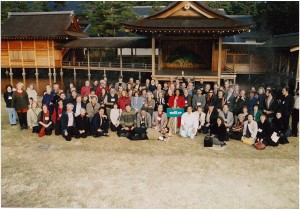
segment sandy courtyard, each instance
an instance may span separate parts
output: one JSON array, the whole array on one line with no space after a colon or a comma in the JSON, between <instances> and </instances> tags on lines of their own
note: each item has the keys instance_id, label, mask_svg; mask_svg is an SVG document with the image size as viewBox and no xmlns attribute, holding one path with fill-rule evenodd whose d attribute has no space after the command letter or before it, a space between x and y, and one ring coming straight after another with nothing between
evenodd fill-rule
<instances>
[{"instance_id":1,"label":"sandy courtyard","mask_svg":"<svg viewBox=\"0 0 300 209\"><path fill-rule=\"evenodd\" d=\"M74 139L70 142L64 141L62 137L53 136L40 138L29 131L20 131L18 126L12 127L8 125L8 118L2 99L2 183L2 207L78 207L101 208L165 208L250 209L295 209L299 207L298 190L299 179L298 152L299 144L297 138L289 138L290 144L273 147L267 147L263 152L237 141L230 140L225 147L203 148L203 135L197 136L194 141L173 136L171 142L149 141L141 141L133 142L123 138L119 138L113 133L110 137L100 138Z\"/></svg>"}]
</instances>

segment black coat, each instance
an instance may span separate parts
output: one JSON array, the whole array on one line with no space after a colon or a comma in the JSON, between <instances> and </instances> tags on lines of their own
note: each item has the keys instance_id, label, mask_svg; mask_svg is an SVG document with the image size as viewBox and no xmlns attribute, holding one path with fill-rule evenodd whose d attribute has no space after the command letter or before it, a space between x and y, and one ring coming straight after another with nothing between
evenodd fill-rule
<instances>
[{"instance_id":1,"label":"black coat","mask_svg":"<svg viewBox=\"0 0 300 209\"><path fill-rule=\"evenodd\" d=\"M74 105L73 111L75 114L76 108L77 103L76 102L72 104ZM86 104L82 102L81 103L81 108L87 109L86 108Z\"/></svg>"},{"instance_id":2,"label":"black coat","mask_svg":"<svg viewBox=\"0 0 300 209\"><path fill-rule=\"evenodd\" d=\"M67 111L65 112L63 112L61 118L61 129L63 135L66 130L67 130L68 124L69 119ZM73 121L73 127L76 127L75 120L75 114L73 113L74 120Z\"/></svg>"},{"instance_id":3,"label":"black coat","mask_svg":"<svg viewBox=\"0 0 300 209\"><path fill-rule=\"evenodd\" d=\"M100 123L100 115L98 111L93 117L91 123L91 133L94 135L96 135L98 129L104 130L103 131L104 133L108 133L109 123L109 121L107 117L102 119L102 123Z\"/></svg>"},{"instance_id":4,"label":"black coat","mask_svg":"<svg viewBox=\"0 0 300 209\"><path fill-rule=\"evenodd\" d=\"M285 124L282 117L279 119L276 117L274 117L272 121L273 129L273 131L279 134L285 134L288 129L288 124Z\"/></svg>"},{"instance_id":5,"label":"black coat","mask_svg":"<svg viewBox=\"0 0 300 209\"><path fill-rule=\"evenodd\" d=\"M78 131L81 130L85 130L85 132L88 136L90 132L90 123L89 118L85 115L83 118L81 115L77 115L79 116L75 117L75 121L76 127Z\"/></svg>"},{"instance_id":6,"label":"black coat","mask_svg":"<svg viewBox=\"0 0 300 209\"><path fill-rule=\"evenodd\" d=\"M4 98L6 105L7 108L11 108L12 100L12 96L13 92L5 92L4 94Z\"/></svg>"},{"instance_id":7,"label":"black coat","mask_svg":"<svg viewBox=\"0 0 300 209\"><path fill-rule=\"evenodd\" d=\"M293 96L289 95L287 97L283 96L280 101L280 108L282 112L283 117L284 116L288 116L292 113L294 104L294 100Z\"/></svg>"},{"instance_id":8,"label":"black coat","mask_svg":"<svg viewBox=\"0 0 300 209\"><path fill-rule=\"evenodd\" d=\"M257 139L264 139L263 143L264 142L267 145L270 139L272 134L272 130L270 122L266 119L263 124L260 120L258 123L258 126Z\"/></svg>"},{"instance_id":9,"label":"black coat","mask_svg":"<svg viewBox=\"0 0 300 209\"><path fill-rule=\"evenodd\" d=\"M227 134L225 125L224 124L219 126L218 127L217 123L215 123L211 130L211 132L214 136L215 134L217 138L221 141L225 141L226 139L226 134Z\"/></svg>"},{"instance_id":10,"label":"black coat","mask_svg":"<svg viewBox=\"0 0 300 209\"><path fill-rule=\"evenodd\" d=\"M270 111L274 112L273 113L267 116L270 117L274 117L274 116L276 113L278 109L278 103L277 99L276 99L273 97L270 102L269 107L267 107L268 102L268 98L265 98L263 105L263 110Z\"/></svg>"},{"instance_id":11,"label":"black coat","mask_svg":"<svg viewBox=\"0 0 300 209\"><path fill-rule=\"evenodd\" d=\"M210 116L210 124L213 124L213 126L216 122L218 117L218 113L215 107L213 110L213 111ZM209 110L205 111L205 112L207 116L208 111ZM206 115L205 117L205 124L206 122Z\"/></svg>"}]
</instances>

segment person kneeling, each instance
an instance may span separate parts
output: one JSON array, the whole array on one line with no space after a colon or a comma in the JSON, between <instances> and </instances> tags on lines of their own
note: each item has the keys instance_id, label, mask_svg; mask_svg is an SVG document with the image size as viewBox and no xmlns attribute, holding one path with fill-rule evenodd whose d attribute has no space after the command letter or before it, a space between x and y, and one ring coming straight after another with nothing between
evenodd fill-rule
<instances>
[{"instance_id":1,"label":"person kneeling","mask_svg":"<svg viewBox=\"0 0 300 209\"><path fill-rule=\"evenodd\" d=\"M75 121L77 129L79 132L79 137L84 138L88 138L86 137L90 134L89 131L90 124L89 119L86 114L86 110L83 108L81 108L80 111L80 116L79 114L76 118L75 116Z\"/></svg>"},{"instance_id":2,"label":"person kneeling","mask_svg":"<svg viewBox=\"0 0 300 209\"><path fill-rule=\"evenodd\" d=\"M193 114L192 110L192 106L188 106L187 108L187 112L183 113L182 118L181 116L181 120L180 135L183 137L189 137L190 139L194 139L195 135L196 135L199 123L198 116L197 118L196 114Z\"/></svg>"},{"instance_id":3,"label":"person kneeling","mask_svg":"<svg viewBox=\"0 0 300 209\"><path fill-rule=\"evenodd\" d=\"M45 135L51 135L52 133L53 128L52 123L50 116L50 114L48 108L46 104L45 103L42 107L42 111L41 111L38 116L38 121L39 127L38 129L39 137L43 137Z\"/></svg>"},{"instance_id":4,"label":"person kneeling","mask_svg":"<svg viewBox=\"0 0 300 209\"><path fill-rule=\"evenodd\" d=\"M107 116L105 115L105 111L104 107L100 107L98 110L98 111L93 117L91 127L92 134L94 138L102 136L109 136L108 134L109 122Z\"/></svg>"},{"instance_id":5,"label":"person kneeling","mask_svg":"<svg viewBox=\"0 0 300 209\"><path fill-rule=\"evenodd\" d=\"M143 140L148 139L147 136L147 131L146 133L147 128L151 128L151 115L146 110L146 108L142 108L140 112L140 113L137 114L137 124L136 129L135 127L133 134L128 138L131 140Z\"/></svg>"},{"instance_id":6,"label":"person kneeling","mask_svg":"<svg viewBox=\"0 0 300 209\"><path fill-rule=\"evenodd\" d=\"M72 137L79 138L79 133L77 129L76 130L75 121L75 115L73 111L74 106L72 103L68 103L67 106L67 111L63 112L62 116L61 117L61 126L62 134L65 139L65 140L70 141L72 140Z\"/></svg>"},{"instance_id":7,"label":"person kneeling","mask_svg":"<svg viewBox=\"0 0 300 209\"><path fill-rule=\"evenodd\" d=\"M130 138L131 135L134 134L134 128L136 125L136 115L135 110L132 110L130 104L126 104L125 107L125 111L122 112L120 120L121 129L117 132L117 135L120 137L125 137Z\"/></svg>"},{"instance_id":8,"label":"person kneeling","mask_svg":"<svg viewBox=\"0 0 300 209\"><path fill-rule=\"evenodd\" d=\"M227 134L225 123L223 118L219 116L216 121L216 123L211 130L211 134L213 137L213 144L217 145L221 145L222 146L227 144L223 141L226 141L226 132Z\"/></svg>"}]
</instances>

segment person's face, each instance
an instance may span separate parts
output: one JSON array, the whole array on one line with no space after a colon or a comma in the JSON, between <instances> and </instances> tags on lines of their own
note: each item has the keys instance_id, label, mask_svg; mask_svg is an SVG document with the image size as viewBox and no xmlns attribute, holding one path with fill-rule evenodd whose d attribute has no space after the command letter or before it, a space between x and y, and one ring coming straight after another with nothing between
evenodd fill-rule
<instances>
[{"instance_id":1,"label":"person's face","mask_svg":"<svg viewBox=\"0 0 300 209\"><path fill-rule=\"evenodd\" d=\"M164 83L164 88L168 88L168 84L166 83Z\"/></svg>"},{"instance_id":2,"label":"person's face","mask_svg":"<svg viewBox=\"0 0 300 209\"><path fill-rule=\"evenodd\" d=\"M227 107L229 106L225 105L223 107L223 112L227 113L229 108Z\"/></svg>"},{"instance_id":3,"label":"person's face","mask_svg":"<svg viewBox=\"0 0 300 209\"><path fill-rule=\"evenodd\" d=\"M215 90L218 89L218 85L215 84L214 87Z\"/></svg>"},{"instance_id":4,"label":"person's face","mask_svg":"<svg viewBox=\"0 0 300 209\"><path fill-rule=\"evenodd\" d=\"M85 86L90 86L90 82L88 81L86 81L85 84Z\"/></svg>"},{"instance_id":5,"label":"person's face","mask_svg":"<svg viewBox=\"0 0 300 209\"><path fill-rule=\"evenodd\" d=\"M77 103L81 103L82 100L81 97L77 97L76 100Z\"/></svg>"},{"instance_id":6,"label":"person's face","mask_svg":"<svg viewBox=\"0 0 300 209\"><path fill-rule=\"evenodd\" d=\"M152 99L152 95L151 94L147 94L147 98L150 99Z\"/></svg>"},{"instance_id":7,"label":"person's face","mask_svg":"<svg viewBox=\"0 0 300 209\"><path fill-rule=\"evenodd\" d=\"M146 111L144 110L142 110L141 113L142 116L146 116Z\"/></svg>"},{"instance_id":8,"label":"person's face","mask_svg":"<svg viewBox=\"0 0 300 209\"><path fill-rule=\"evenodd\" d=\"M98 81L94 81L94 86L97 86L98 85Z\"/></svg>"},{"instance_id":9,"label":"person's face","mask_svg":"<svg viewBox=\"0 0 300 209\"><path fill-rule=\"evenodd\" d=\"M180 94L179 90L176 90L175 92L176 96L179 96Z\"/></svg>"},{"instance_id":10,"label":"person's face","mask_svg":"<svg viewBox=\"0 0 300 209\"><path fill-rule=\"evenodd\" d=\"M158 84L157 86L157 90L158 88L159 90L162 88L161 84Z\"/></svg>"},{"instance_id":11,"label":"person's face","mask_svg":"<svg viewBox=\"0 0 300 209\"><path fill-rule=\"evenodd\" d=\"M129 112L131 111L131 107L130 106L126 106L125 109L128 113Z\"/></svg>"},{"instance_id":12,"label":"person's face","mask_svg":"<svg viewBox=\"0 0 300 209\"><path fill-rule=\"evenodd\" d=\"M200 79L200 80L201 85L204 81L203 79Z\"/></svg>"},{"instance_id":13,"label":"person's face","mask_svg":"<svg viewBox=\"0 0 300 209\"><path fill-rule=\"evenodd\" d=\"M251 122L253 121L253 116L252 115L248 115L248 121Z\"/></svg>"},{"instance_id":14,"label":"person's face","mask_svg":"<svg viewBox=\"0 0 300 209\"><path fill-rule=\"evenodd\" d=\"M218 96L219 98L223 97L223 92L221 91L218 92Z\"/></svg>"},{"instance_id":15,"label":"person's face","mask_svg":"<svg viewBox=\"0 0 300 209\"><path fill-rule=\"evenodd\" d=\"M258 110L258 106L254 106L254 110L257 111Z\"/></svg>"},{"instance_id":16,"label":"person's face","mask_svg":"<svg viewBox=\"0 0 300 209\"><path fill-rule=\"evenodd\" d=\"M260 121L263 123L265 121L266 117L263 115L260 116Z\"/></svg>"},{"instance_id":17,"label":"person's face","mask_svg":"<svg viewBox=\"0 0 300 209\"><path fill-rule=\"evenodd\" d=\"M35 102L32 103L32 108L36 108L37 107L37 103Z\"/></svg>"},{"instance_id":18,"label":"person's face","mask_svg":"<svg viewBox=\"0 0 300 209\"><path fill-rule=\"evenodd\" d=\"M125 97L126 95L125 91L122 91L122 96Z\"/></svg>"},{"instance_id":19,"label":"person's face","mask_svg":"<svg viewBox=\"0 0 300 209\"><path fill-rule=\"evenodd\" d=\"M251 92L250 95L251 98L254 97L254 93Z\"/></svg>"},{"instance_id":20,"label":"person's face","mask_svg":"<svg viewBox=\"0 0 300 209\"><path fill-rule=\"evenodd\" d=\"M231 94L233 93L233 88L229 88L228 92Z\"/></svg>"},{"instance_id":21,"label":"person's face","mask_svg":"<svg viewBox=\"0 0 300 209\"><path fill-rule=\"evenodd\" d=\"M190 82L188 86L190 90L193 89L193 84L191 83Z\"/></svg>"},{"instance_id":22,"label":"person's face","mask_svg":"<svg viewBox=\"0 0 300 209\"><path fill-rule=\"evenodd\" d=\"M248 112L247 108L243 108L243 113L247 113Z\"/></svg>"},{"instance_id":23,"label":"person's face","mask_svg":"<svg viewBox=\"0 0 300 209\"><path fill-rule=\"evenodd\" d=\"M71 94L74 99L77 95L77 94L74 90Z\"/></svg>"},{"instance_id":24,"label":"person's face","mask_svg":"<svg viewBox=\"0 0 300 209\"><path fill-rule=\"evenodd\" d=\"M99 112L100 115L104 115L104 109L100 109Z\"/></svg>"},{"instance_id":25,"label":"person's face","mask_svg":"<svg viewBox=\"0 0 300 209\"><path fill-rule=\"evenodd\" d=\"M288 94L287 93L286 89L282 89L282 94L284 95Z\"/></svg>"},{"instance_id":26,"label":"person's face","mask_svg":"<svg viewBox=\"0 0 300 209\"><path fill-rule=\"evenodd\" d=\"M61 95L60 93L60 98L64 100L65 100L66 96L63 92Z\"/></svg>"},{"instance_id":27,"label":"person's face","mask_svg":"<svg viewBox=\"0 0 300 209\"><path fill-rule=\"evenodd\" d=\"M244 120L244 118L242 117L240 117L238 118L240 122L243 122Z\"/></svg>"},{"instance_id":28,"label":"person's face","mask_svg":"<svg viewBox=\"0 0 300 209\"><path fill-rule=\"evenodd\" d=\"M198 96L199 95L201 95L201 90L199 88L197 91Z\"/></svg>"},{"instance_id":29,"label":"person's face","mask_svg":"<svg viewBox=\"0 0 300 209\"><path fill-rule=\"evenodd\" d=\"M95 97L92 98L92 103L95 104L96 104L97 101Z\"/></svg>"},{"instance_id":30,"label":"person's face","mask_svg":"<svg viewBox=\"0 0 300 209\"><path fill-rule=\"evenodd\" d=\"M163 93L161 91L158 95L159 98L162 98L163 97Z\"/></svg>"},{"instance_id":31,"label":"person's face","mask_svg":"<svg viewBox=\"0 0 300 209\"><path fill-rule=\"evenodd\" d=\"M113 109L118 109L118 105L116 104L115 103L113 107L115 108Z\"/></svg>"},{"instance_id":32,"label":"person's face","mask_svg":"<svg viewBox=\"0 0 300 209\"><path fill-rule=\"evenodd\" d=\"M209 106L208 108L210 112L212 112L214 108L214 106Z\"/></svg>"},{"instance_id":33,"label":"person's face","mask_svg":"<svg viewBox=\"0 0 300 209\"><path fill-rule=\"evenodd\" d=\"M139 85L140 83L140 81L138 80L136 80L136 84Z\"/></svg>"},{"instance_id":34,"label":"person's face","mask_svg":"<svg viewBox=\"0 0 300 209\"><path fill-rule=\"evenodd\" d=\"M202 111L204 110L200 107L196 110L200 113L204 112Z\"/></svg>"},{"instance_id":35,"label":"person's face","mask_svg":"<svg viewBox=\"0 0 300 209\"><path fill-rule=\"evenodd\" d=\"M101 91L103 95L106 93L106 90L103 88Z\"/></svg>"},{"instance_id":36,"label":"person's face","mask_svg":"<svg viewBox=\"0 0 300 209\"><path fill-rule=\"evenodd\" d=\"M182 88L186 88L186 84L184 83L182 83L181 86Z\"/></svg>"},{"instance_id":37,"label":"person's face","mask_svg":"<svg viewBox=\"0 0 300 209\"><path fill-rule=\"evenodd\" d=\"M188 90L185 89L184 91L184 95L188 95Z\"/></svg>"},{"instance_id":38,"label":"person's face","mask_svg":"<svg viewBox=\"0 0 300 209\"><path fill-rule=\"evenodd\" d=\"M217 124L220 125L221 125L222 122L220 118L217 119Z\"/></svg>"},{"instance_id":39,"label":"person's face","mask_svg":"<svg viewBox=\"0 0 300 209\"><path fill-rule=\"evenodd\" d=\"M128 97L131 97L132 95L132 91L130 91L132 90L128 91Z\"/></svg>"},{"instance_id":40,"label":"person's face","mask_svg":"<svg viewBox=\"0 0 300 209\"><path fill-rule=\"evenodd\" d=\"M74 88L73 82L72 84L71 82L69 86L71 90L73 88Z\"/></svg>"},{"instance_id":41,"label":"person's face","mask_svg":"<svg viewBox=\"0 0 300 209\"><path fill-rule=\"evenodd\" d=\"M266 95L268 98L269 94L269 91L266 91Z\"/></svg>"},{"instance_id":42,"label":"person's face","mask_svg":"<svg viewBox=\"0 0 300 209\"><path fill-rule=\"evenodd\" d=\"M111 89L110 92L110 94L115 94L115 90L113 89Z\"/></svg>"},{"instance_id":43,"label":"person's face","mask_svg":"<svg viewBox=\"0 0 300 209\"><path fill-rule=\"evenodd\" d=\"M12 90L12 89L9 85L7 88L8 93L9 92L13 91Z\"/></svg>"},{"instance_id":44,"label":"person's face","mask_svg":"<svg viewBox=\"0 0 300 209\"><path fill-rule=\"evenodd\" d=\"M59 106L62 106L63 105L63 101L61 99L58 103Z\"/></svg>"},{"instance_id":45,"label":"person's face","mask_svg":"<svg viewBox=\"0 0 300 209\"><path fill-rule=\"evenodd\" d=\"M70 112L73 110L73 106L71 105L67 105L67 111Z\"/></svg>"},{"instance_id":46,"label":"person's face","mask_svg":"<svg viewBox=\"0 0 300 209\"><path fill-rule=\"evenodd\" d=\"M85 95L83 98L83 101L87 101L88 99L87 95L86 97Z\"/></svg>"},{"instance_id":47,"label":"person's face","mask_svg":"<svg viewBox=\"0 0 300 209\"><path fill-rule=\"evenodd\" d=\"M229 82L225 82L224 84L225 88L229 87Z\"/></svg>"},{"instance_id":48,"label":"person's face","mask_svg":"<svg viewBox=\"0 0 300 209\"><path fill-rule=\"evenodd\" d=\"M161 112L163 111L163 106L161 105L158 106L158 111Z\"/></svg>"},{"instance_id":49,"label":"person's face","mask_svg":"<svg viewBox=\"0 0 300 209\"><path fill-rule=\"evenodd\" d=\"M83 116L86 114L86 110L85 109L81 109L80 111L80 115Z\"/></svg>"},{"instance_id":50,"label":"person's face","mask_svg":"<svg viewBox=\"0 0 300 209\"><path fill-rule=\"evenodd\" d=\"M192 107L188 107L187 110L188 113L192 113Z\"/></svg>"},{"instance_id":51,"label":"person's face","mask_svg":"<svg viewBox=\"0 0 300 209\"><path fill-rule=\"evenodd\" d=\"M120 85L118 91L121 92L123 91L123 87L121 86Z\"/></svg>"},{"instance_id":52,"label":"person's face","mask_svg":"<svg viewBox=\"0 0 300 209\"><path fill-rule=\"evenodd\" d=\"M135 91L134 96L137 97L139 96L137 91L136 93Z\"/></svg>"},{"instance_id":53,"label":"person's face","mask_svg":"<svg viewBox=\"0 0 300 209\"><path fill-rule=\"evenodd\" d=\"M119 82L122 83L123 81L123 79L121 78L119 78Z\"/></svg>"},{"instance_id":54,"label":"person's face","mask_svg":"<svg viewBox=\"0 0 300 209\"><path fill-rule=\"evenodd\" d=\"M58 84L54 84L56 85L53 85L53 89L56 91L59 89L59 85Z\"/></svg>"},{"instance_id":55,"label":"person's face","mask_svg":"<svg viewBox=\"0 0 300 209\"><path fill-rule=\"evenodd\" d=\"M43 108L42 108L44 113L46 113L48 110L47 106L45 105L44 104Z\"/></svg>"},{"instance_id":56,"label":"person's face","mask_svg":"<svg viewBox=\"0 0 300 209\"><path fill-rule=\"evenodd\" d=\"M32 84L31 86L30 84L29 89L33 90L33 88L34 88Z\"/></svg>"},{"instance_id":57,"label":"person's face","mask_svg":"<svg viewBox=\"0 0 300 209\"><path fill-rule=\"evenodd\" d=\"M143 96L145 96L147 92L145 91L147 90L143 90L142 93Z\"/></svg>"},{"instance_id":58,"label":"person's face","mask_svg":"<svg viewBox=\"0 0 300 209\"><path fill-rule=\"evenodd\" d=\"M149 84L150 82L150 80L148 79L146 79L146 84Z\"/></svg>"},{"instance_id":59,"label":"person's face","mask_svg":"<svg viewBox=\"0 0 300 209\"><path fill-rule=\"evenodd\" d=\"M95 95L95 91L91 91L91 93L90 91L91 95Z\"/></svg>"},{"instance_id":60,"label":"person's face","mask_svg":"<svg viewBox=\"0 0 300 209\"><path fill-rule=\"evenodd\" d=\"M276 118L279 119L282 117L281 113L276 113Z\"/></svg>"},{"instance_id":61,"label":"person's face","mask_svg":"<svg viewBox=\"0 0 300 209\"><path fill-rule=\"evenodd\" d=\"M261 89L259 89L258 92L259 94L263 94L263 90Z\"/></svg>"},{"instance_id":62,"label":"person's face","mask_svg":"<svg viewBox=\"0 0 300 209\"><path fill-rule=\"evenodd\" d=\"M245 91L243 89L240 93L241 96L245 96Z\"/></svg>"}]
</instances>

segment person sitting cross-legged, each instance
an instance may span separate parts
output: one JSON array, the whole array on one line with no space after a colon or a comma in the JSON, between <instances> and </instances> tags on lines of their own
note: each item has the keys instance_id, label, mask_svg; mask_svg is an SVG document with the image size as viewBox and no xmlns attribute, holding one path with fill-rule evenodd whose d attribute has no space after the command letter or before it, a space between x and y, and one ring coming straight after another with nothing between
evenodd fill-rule
<instances>
[{"instance_id":1,"label":"person sitting cross-legged","mask_svg":"<svg viewBox=\"0 0 300 209\"><path fill-rule=\"evenodd\" d=\"M136 126L136 115L135 110L131 109L131 105L130 104L126 104L125 106L125 110L122 112L120 120L121 129L117 132L117 135L120 137L130 137L130 135L134 134L134 129Z\"/></svg>"},{"instance_id":2,"label":"person sitting cross-legged","mask_svg":"<svg viewBox=\"0 0 300 209\"><path fill-rule=\"evenodd\" d=\"M264 114L263 113L260 117L260 121L258 123L258 127L257 138L255 142L261 141L261 142L267 146L268 146L271 139L272 131L270 122L266 119L266 115Z\"/></svg>"},{"instance_id":3,"label":"person sitting cross-legged","mask_svg":"<svg viewBox=\"0 0 300 209\"><path fill-rule=\"evenodd\" d=\"M75 114L73 111L74 106L72 103L68 103L67 106L67 111L63 112L63 113L61 117L61 128L62 134L65 139L65 140L70 141L72 140L72 137L79 138L79 133L76 127L75 122Z\"/></svg>"},{"instance_id":4,"label":"person sitting cross-legged","mask_svg":"<svg viewBox=\"0 0 300 209\"><path fill-rule=\"evenodd\" d=\"M181 118L180 135L183 137L188 137L193 140L197 132L197 127L198 129L199 122L198 118L196 114L193 114L192 109L193 109L192 106L188 106L187 108L187 112L184 113Z\"/></svg>"},{"instance_id":5,"label":"person sitting cross-legged","mask_svg":"<svg viewBox=\"0 0 300 209\"><path fill-rule=\"evenodd\" d=\"M93 117L92 121L91 122L91 131L94 138L102 136L108 136L109 121L107 115L105 115L105 111L104 107L100 107L98 111Z\"/></svg>"},{"instance_id":6,"label":"person sitting cross-legged","mask_svg":"<svg viewBox=\"0 0 300 209\"><path fill-rule=\"evenodd\" d=\"M134 128L133 134L129 137L127 137L131 140L143 140L148 139L146 134L147 128L151 128L152 127L151 120L151 115L146 110L146 108L142 108L140 112L141 113L137 113L137 121L136 128Z\"/></svg>"},{"instance_id":7,"label":"person sitting cross-legged","mask_svg":"<svg viewBox=\"0 0 300 209\"><path fill-rule=\"evenodd\" d=\"M76 126L79 132L79 137L83 138L87 138L88 135L89 137L90 131L90 121L88 117L87 116L85 108L81 108L80 113L81 114L74 118L76 119L75 120Z\"/></svg>"},{"instance_id":8,"label":"person sitting cross-legged","mask_svg":"<svg viewBox=\"0 0 300 209\"><path fill-rule=\"evenodd\" d=\"M206 114L203 111L203 110L202 106L198 106L197 109L198 110L193 113L194 114L197 116L198 120L198 128L197 132L200 133L202 132L205 122L205 118Z\"/></svg>"},{"instance_id":9,"label":"person sitting cross-legged","mask_svg":"<svg viewBox=\"0 0 300 209\"><path fill-rule=\"evenodd\" d=\"M258 128L257 122L254 119L252 114L248 114L248 120L244 122L243 136L241 140L243 142L250 145L253 145L256 139Z\"/></svg>"}]
</instances>

